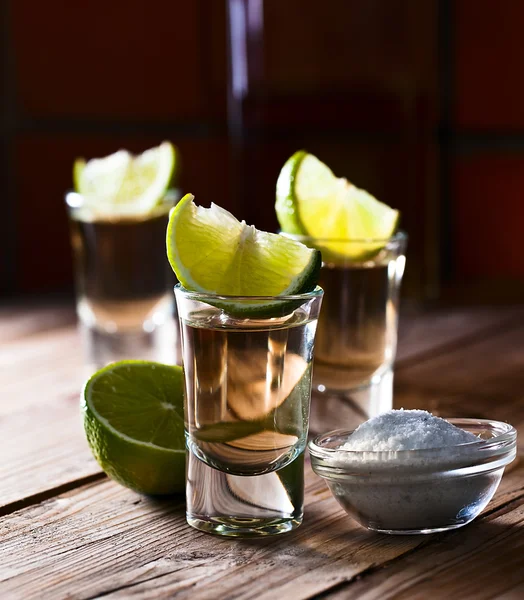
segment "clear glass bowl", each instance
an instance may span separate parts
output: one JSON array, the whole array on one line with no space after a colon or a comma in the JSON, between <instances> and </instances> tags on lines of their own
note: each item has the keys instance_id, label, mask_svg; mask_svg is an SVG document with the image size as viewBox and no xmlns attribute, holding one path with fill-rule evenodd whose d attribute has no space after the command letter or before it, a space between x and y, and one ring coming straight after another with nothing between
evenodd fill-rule
<instances>
[{"instance_id":1,"label":"clear glass bowl","mask_svg":"<svg viewBox=\"0 0 524 600\"><path fill-rule=\"evenodd\" d=\"M383 452L345 450L341 448L351 434L351 430L336 430L317 437L309 443L312 467L315 473L325 479L332 493L347 513L368 529L388 534L414 534L438 532L460 527L472 521L484 508L492 498L499 484L505 468L516 456L516 431L511 425L501 422L476 419L447 419L453 424L479 437L478 441L444 448Z\"/></svg>"}]
</instances>

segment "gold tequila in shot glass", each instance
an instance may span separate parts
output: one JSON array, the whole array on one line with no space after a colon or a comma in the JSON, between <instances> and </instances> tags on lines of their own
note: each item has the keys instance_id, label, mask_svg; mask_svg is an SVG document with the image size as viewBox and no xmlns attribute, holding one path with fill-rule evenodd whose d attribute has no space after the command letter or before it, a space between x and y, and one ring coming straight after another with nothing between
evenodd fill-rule
<instances>
[{"instance_id":1,"label":"gold tequila in shot glass","mask_svg":"<svg viewBox=\"0 0 524 600\"><path fill-rule=\"evenodd\" d=\"M304 243L317 248L337 246L345 252L336 258L325 249L319 282L325 293L322 311L319 318L316 346L313 384L315 393L326 398L333 396L344 399L346 406L345 418L351 420L351 413L355 413L353 423L346 420L345 425L353 425L392 408L393 363L395 358L397 342L399 293L405 265L406 234L398 233L386 240L354 241L344 240L332 241L309 238L303 239ZM314 406L315 414L325 422L331 407L321 401ZM351 252L357 246L364 256L360 258L349 258L360 252ZM334 427L341 415L332 415Z\"/></svg>"},{"instance_id":2,"label":"gold tequila in shot glass","mask_svg":"<svg viewBox=\"0 0 524 600\"><path fill-rule=\"evenodd\" d=\"M221 297L188 291L177 285L176 295L181 324L186 384L187 501L186 512L188 523L198 529L227 536L255 536L282 533L295 528L302 522L304 487L303 475L304 453L307 439L311 389L312 360L316 326L322 295L322 289L299 295L273 297ZM234 317L220 307L221 300L233 301L237 306L251 306L254 301L274 304L279 317Z\"/></svg>"},{"instance_id":3,"label":"gold tequila in shot glass","mask_svg":"<svg viewBox=\"0 0 524 600\"><path fill-rule=\"evenodd\" d=\"M283 166L276 185L276 213L284 235L297 239L323 253L319 283L326 292L319 321L315 358L313 387L318 400L313 402L311 425L316 432L335 427L353 427L373 416L392 408L393 363L396 351L399 291L405 265L406 234L396 232L400 214L344 178L337 178L329 168L314 156L304 151L297 151Z\"/></svg>"},{"instance_id":4,"label":"gold tequila in shot glass","mask_svg":"<svg viewBox=\"0 0 524 600\"><path fill-rule=\"evenodd\" d=\"M162 166L162 161L168 161L173 152L170 144L164 144L135 158L125 151L120 151L108 157L87 162L79 161L75 164L75 187L82 191L66 193L66 206L69 217L77 296L77 311L90 365L97 368L114 361L124 359L146 359L178 364L181 359L177 344L177 323L173 316L174 307L172 288L176 281L165 256L165 233L171 208L175 205L179 195L176 190L164 190L173 166Z\"/></svg>"}]
</instances>

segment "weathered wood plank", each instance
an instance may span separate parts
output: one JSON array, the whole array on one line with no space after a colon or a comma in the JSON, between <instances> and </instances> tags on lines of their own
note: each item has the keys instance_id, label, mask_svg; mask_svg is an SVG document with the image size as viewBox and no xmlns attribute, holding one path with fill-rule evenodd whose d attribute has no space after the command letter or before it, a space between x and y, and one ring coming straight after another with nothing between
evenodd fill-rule
<instances>
[{"instance_id":1,"label":"weathered wood plank","mask_svg":"<svg viewBox=\"0 0 524 600\"><path fill-rule=\"evenodd\" d=\"M428 391L425 381L416 380L414 386L407 385L414 367L420 363L428 365L430 370L434 360L452 354L457 363L461 365L461 352L470 346L480 344L484 349L489 348L490 339L519 325L524 315L522 306L501 310L481 308L473 309L440 310L427 313L412 311L401 318L398 353L395 380L394 407L417 408L425 407L439 412L441 392ZM328 430L344 427L344 423L348 423L351 428L361 422L349 400L335 396L323 396L318 394L313 397L311 414L310 431L315 435ZM440 412L443 416L482 416L473 412L461 411L459 401L453 412ZM446 373L439 372L435 375L445 388ZM520 367L515 376L521 375L523 371ZM474 391L474 387L464 388L469 392ZM512 392L519 387L513 387ZM492 419L498 417L489 415Z\"/></svg>"},{"instance_id":2,"label":"weathered wood plank","mask_svg":"<svg viewBox=\"0 0 524 600\"><path fill-rule=\"evenodd\" d=\"M78 397L83 382L90 371L84 366L80 336L75 328L70 326L49 332L41 332L30 337L0 345L0 417L29 408L29 414L32 406L52 405L58 402L61 397L75 393Z\"/></svg>"},{"instance_id":3,"label":"weathered wood plank","mask_svg":"<svg viewBox=\"0 0 524 600\"><path fill-rule=\"evenodd\" d=\"M434 540L442 537L426 536L407 537L395 536L380 536L366 531L343 514L338 507L330 508L329 504L314 503L308 512L319 512L318 522L325 525L314 530L308 529L309 519L305 522L300 539L292 543L307 545L310 551L315 550L315 561L307 555L292 553L292 559L279 559L280 544L273 548L270 563L266 568L264 555L257 556L257 565L245 565L214 574L210 579L200 582L182 592L169 581L169 576L160 576L151 581L124 590L128 597L147 598L153 597L170 598L176 591L177 597L189 599L192 595L208 600L219 598L272 600L277 592L279 597L310 598L347 582L355 581L360 575L407 554L416 553L422 548L430 548ZM521 485L518 492L514 490L523 482L524 465L520 465L519 472L507 477L506 488L501 488L487 510L488 514L506 505L510 500L524 503L524 491ZM401 551L396 558L388 558L394 555L393 549ZM109 597L124 597L123 591ZM336 519L331 526L331 517ZM288 547L285 539L281 542Z\"/></svg>"},{"instance_id":4,"label":"weathered wood plank","mask_svg":"<svg viewBox=\"0 0 524 600\"><path fill-rule=\"evenodd\" d=\"M518 584L510 590L501 593L497 593L497 598L500 600L521 600L524 596L524 584Z\"/></svg>"},{"instance_id":5,"label":"weathered wood plank","mask_svg":"<svg viewBox=\"0 0 524 600\"><path fill-rule=\"evenodd\" d=\"M483 520L445 536L396 537L373 534L360 527L340 509L321 481L307 469L306 518L301 528L286 536L261 540L224 540L195 531L186 525L183 503L179 497L159 501L140 496L109 481L88 485L4 517L0 526L0 596L29 599L43 597L64 598L74 590L74 598L90 598L102 595L117 598L194 598L214 600L259 598L269 600L278 592L279 597L308 598L357 578L414 551L431 560L433 546L445 554L447 549L467 562L477 554L477 544L467 540L484 540ZM513 502L507 519L524 503L524 463L503 478L503 484L487 511L487 520L498 517L495 511ZM500 521L501 535L505 535L505 521ZM520 527L520 516L514 523ZM463 532L466 542L461 542Z\"/></svg>"},{"instance_id":6,"label":"weathered wood plank","mask_svg":"<svg viewBox=\"0 0 524 600\"><path fill-rule=\"evenodd\" d=\"M58 326L53 331L43 331L21 336L0 346L0 436L4 457L0 469L0 476L4 483L0 488L0 507L94 474L100 471L87 449L79 423L78 398L82 384L88 374L84 366L79 336L75 328ZM415 364L399 370L400 385L396 400L396 406L426 406L445 415L487 416L479 413L479 407L487 405L463 395L453 405L448 402L449 394L429 393L424 391L425 381L413 380L410 374L419 367ZM462 323L467 325L462 335L470 335L476 325L482 333L500 317L500 312L474 311L471 319L466 311L459 311L450 319L443 315L436 331L431 324L433 320L415 316L417 325L410 329L402 347L409 348L424 339L425 349L429 348L428 341L437 330L441 332L435 339L434 351L447 341L455 340ZM495 418L506 418L503 403L495 403L489 415ZM335 415L337 428L343 423L344 406L335 406L330 412ZM520 410L520 399L512 399L506 394L506 404L511 401L516 411ZM489 353L489 338L478 344ZM518 379L522 370L519 366L511 381ZM424 363L430 372L432 360ZM439 381L445 381L447 376L441 374ZM433 359L441 362L447 355ZM454 406L453 411L446 410L448 406ZM434 333L427 335L428 327ZM504 311L503 320L509 316ZM497 377L496 385L501 385Z\"/></svg>"},{"instance_id":7,"label":"weathered wood plank","mask_svg":"<svg viewBox=\"0 0 524 600\"><path fill-rule=\"evenodd\" d=\"M520 423L524 424L524 385L517 384L523 377L524 358L522 363L518 362L506 370L503 379L493 372L482 382L492 390L487 394L476 389L457 391L440 386L437 390L426 386L429 378L422 378L421 383L416 380L411 380L411 367L395 376L393 407L407 409L424 408L436 415L446 418L457 417L483 418L508 422L517 427ZM315 434L343 427L347 424L355 421L355 410L344 398L315 396L312 401L311 420L310 430ZM454 364L466 364L468 347L464 347L463 351L456 351L453 355ZM519 447L524 451L524 435L517 439ZM445 380L446 375L443 373L439 380ZM495 391L500 385L500 394Z\"/></svg>"},{"instance_id":8,"label":"weathered wood plank","mask_svg":"<svg viewBox=\"0 0 524 600\"><path fill-rule=\"evenodd\" d=\"M186 525L183 505L179 499L156 501L142 497L109 481L86 486L5 517L0 526L0 594L7 597L11 594L27 599L51 595L60 599L73 590L75 598L87 598L120 590L124 597L131 597L131 588L145 584L149 598L168 597L187 589L187 594L203 598L253 597L268 589L269 581L276 586L286 582L290 572L305 574L310 570L317 570L319 591L335 576L347 578L367 568L371 562L391 559L421 543L422 538L405 538L401 543L369 533L349 519L326 490L322 481L308 473L308 516L303 526L287 536L254 541L224 540L195 531ZM260 576L258 588L249 596L250 587L244 584ZM338 576L333 569L334 560L338 563ZM309 592L305 591L300 597L308 597Z\"/></svg>"},{"instance_id":9,"label":"weathered wood plank","mask_svg":"<svg viewBox=\"0 0 524 600\"><path fill-rule=\"evenodd\" d=\"M78 412L78 396L83 378L81 350L76 332L58 319L50 332L27 324L17 329L0 348L2 402L0 406L0 437L4 459L0 468L0 504L17 508L26 497L29 505L3 518L0 527L0 598L87 598L96 596L150 598L191 597L219 599L292 597L297 600L333 589L343 592L356 589L360 575L363 583L374 580L384 564L387 571L420 555L429 562L433 545L438 545L445 576L462 553L473 570L476 544L462 541L460 535L495 520L499 532L522 531L521 520L510 521L524 499L524 463L510 467L496 496L479 522L447 536L404 538L380 536L367 532L346 516L327 491L323 482L307 471L306 523L294 533L278 538L253 541L220 540L195 531L186 525L181 499L157 501L147 499L106 480L60 494L60 487L100 473L85 444ZM510 421L524 432L523 345L522 308L513 312L455 312L450 316L422 318L402 335L397 383L397 402L406 407L425 407L444 415L482 416ZM420 568L412 582L401 580L410 598L421 589L430 596ZM511 588L498 589L512 597L522 584L519 579ZM53 496L41 502L39 496L47 491ZM458 579L452 582L452 589L461 590ZM371 586L362 591L378 597ZM452 555L447 561L446 547Z\"/></svg>"},{"instance_id":10,"label":"weathered wood plank","mask_svg":"<svg viewBox=\"0 0 524 600\"><path fill-rule=\"evenodd\" d=\"M9 341L26 338L41 332L48 332L55 329L73 325L76 320L75 310L72 302L68 303L45 302L38 304L34 302L22 301L14 304L0 305L0 346Z\"/></svg>"},{"instance_id":11,"label":"weathered wood plank","mask_svg":"<svg viewBox=\"0 0 524 600\"><path fill-rule=\"evenodd\" d=\"M100 472L100 468L92 456L84 437L79 411L78 393L66 397L57 397L54 404L49 402L41 406L32 406L31 409L0 418L0 445L3 459L0 463L0 513L5 512L7 506L27 498L64 485L76 480L80 480Z\"/></svg>"},{"instance_id":12,"label":"weathered wood plank","mask_svg":"<svg viewBox=\"0 0 524 600\"><path fill-rule=\"evenodd\" d=\"M79 335L74 327L57 327L53 332L38 331L29 336L22 336L0 346L0 444L3 459L0 465L0 509L14 503L14 507L25 498L40 494L99 473L100 469L92 457L84 438L79 410L79 401L82 384L88 373L84 367Z\"/></svg>"},{"instance_id":13,"label":"weathered wood plank","mask_svg":"<svg viewBox=\"0 0 524 600\"><path fill-rule=\"evenodd\" d=\"M385 568L370 573L350 586L345 586L326 597L334 599L357 598L361 600L380 598L386 600L390 598L415 600L459 598L463 600L486 600L498 597L517 597L518 590L524 590L524 503L507 512L501 511L463 529L441 536L425 548L420 548L416 553L400 558Z\"/></svg>"},{"instance_id":14,"label":"weathered wood plank","mask_svg":"<svg viewBox=\"0 0 524 600\"><path fill-rule=\"evenodd\" d=\"M486 395L493 393L502 394L507 390L512 394L519 389L524 381L524 322L520 321L498 331L494 331L487 339L480 337L468 344L464 344L450 351L432 357L427 360L422 359L407 366L400 364L396 371L396 380L405 384L412 384L422 389L451 392L473 391ZM521 378L516 377L520 372Z\"/></svg>"},{"instance_id":15,"label":"weathered wood plank","mask_svg":"<svg viewBox=\"0 0 524 600\"><path fill-rule=\"evenodd\" d=\"M399 342L397 356L397 366L429 356L438 351L473 341L479 338L489 337L500 329L505 328L512 323L517 323L524 318L524 308L520 306L515 307L491 308L484 307L437 309L429 311L409 310L401 313L399 323Z\"/></svg>"}]
</instances>

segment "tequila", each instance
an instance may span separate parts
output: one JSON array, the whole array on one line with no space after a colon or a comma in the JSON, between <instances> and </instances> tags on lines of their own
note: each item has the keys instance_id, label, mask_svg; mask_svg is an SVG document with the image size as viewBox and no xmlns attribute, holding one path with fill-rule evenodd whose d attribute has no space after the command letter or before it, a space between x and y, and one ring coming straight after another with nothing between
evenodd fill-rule
<instances>
[{"instance_id":1,"label":"tequila","mask_svg":"<svg viewBox=\"0 0 524 600\"><path fill-rule=\"evenodd\" d=\"M70 223L77 281L78 302L80 318L85 323L110 332L139 329L166 305L171 305L171 290L174 283L174 276L165 257L165 234L170 206L166 205L162 210L151 215L133 218L124 218L83 220L73 213Z\"/></svg>"},{"instance_id":2,"label":"tequila","mask_svg":"<svg viewBox=\"0 0 524 600\"><path fill-rule=\"evenodd\" d=\"M259 329L253 319L246 323L227 318L223 322L202 310L195 321L182 319L182 333L187 353L191 353L195 360L186 363L186 375L194 383L188 391L188 442L191 449L206 464L236 475L259 475L277 470L289 463L305 449L308 425L312 351L315 323L288 322L276 323L270 327L262 321Z\"/></svg>"},{"instance_id":3,"label":"tequila","mask_svg":"<svg viewBox=\"0 0 524 600\"><path fill-rule=\"evenodd\" d=\"M319 284L324 290L323 308L320 314L315 349L313 380L313 400L310 427L315 432L341 427L341 419L346 427L354 428L369 418L391 409L393 400L393 365L396 354L399 292L405 264L406 235L399 233L388 240L351 241L347 240L327 240L305 237L298 238L311 247L332 249L325 252L327 258L320 271ZM350 257L368 255L359 259Z\"/></svg>"},{"instance_id":4,"label":"tequila","mask_svg":"<svg viewBox=\"0 0 524 600\"><path fill-rule=\"evenodd\" d=\"M308 431L313 348L321 293L303 294L310 302L284 318L248 319L235 318L212 306L184 298L193 294L177 288L177 299L181 320L186 388L186 437L188 462L187 493L187 518L189 523L200 529L226 535L255 535L285 532L301 523L303 509L303 460Z\"/></svg>"},{"instance_id":5,"label":"tequila","mask_svg":"<svg viewBox=\"0 0 524 600\"><path fill-rule=\"evenodd\" d=\"M173 318L174 306L171 289L176 282L165 255L165 235L170 210L174 203L173 195L167 195L162 204L148 214L139 216L99 215L85 206L81 194L71 193L66 196L69 215L77 293L77 310L90 364L97 368L116 360L134 358L156 360L169 363L181 363L181 352L178 348L178 325Z\"/></svg>"},{"instance_id":6,"label":"tequila","mask_svg":"<svg viewBox=\"0 0 524 600\"><path fill-rule=\"evenodd\" d=\"M319 284L325 291L324 305L319 318L316 346L314 375L316 384L329 391L345 391L367 385L373 378L391 367L396 348L397 304L396 266L394 262L383 264L358 264L339 267L326 265L321 269Z\"/></svg>"}]
</instances>

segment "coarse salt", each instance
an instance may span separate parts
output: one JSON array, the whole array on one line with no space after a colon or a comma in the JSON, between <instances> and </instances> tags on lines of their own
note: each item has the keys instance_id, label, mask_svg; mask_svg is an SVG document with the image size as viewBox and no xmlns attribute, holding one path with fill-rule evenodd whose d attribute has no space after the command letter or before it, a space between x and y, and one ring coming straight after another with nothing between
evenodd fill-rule
<instances>
[{"instance_id":1,"label":"coarse salt","mask_svg":"<svg viewBox=\"0 0 524 600\"><path fill-rule=\"evenodd\" d=\"M355 451L396 451L439 448L443 448L478 441L477 437L471 433L459 428L445 420L423 410L401 410L392 410L373 418L362 424L353 432L341 449Z\"/></svg>"}]
</instances>

